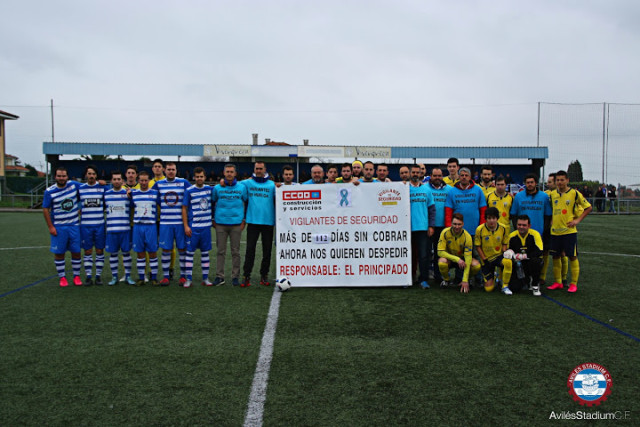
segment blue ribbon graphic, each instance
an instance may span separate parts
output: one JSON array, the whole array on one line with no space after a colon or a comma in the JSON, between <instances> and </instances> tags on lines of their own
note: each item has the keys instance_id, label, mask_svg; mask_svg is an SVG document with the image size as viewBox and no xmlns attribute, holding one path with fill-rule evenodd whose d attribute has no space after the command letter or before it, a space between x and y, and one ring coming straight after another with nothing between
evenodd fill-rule
<instances>
[{"instance_id":1,"label":"blue ribbon graphic","mask_svg":"<svg viewBox=\"0 0 640 427\"><path fill-rule=\"evenodd\" d=\"M347 206L349 205L348 196L349 192L345 189L341 189L340 192L341 197L342 197L340 201L340 206L346 205Z\"/></svg>"}]
</instances>

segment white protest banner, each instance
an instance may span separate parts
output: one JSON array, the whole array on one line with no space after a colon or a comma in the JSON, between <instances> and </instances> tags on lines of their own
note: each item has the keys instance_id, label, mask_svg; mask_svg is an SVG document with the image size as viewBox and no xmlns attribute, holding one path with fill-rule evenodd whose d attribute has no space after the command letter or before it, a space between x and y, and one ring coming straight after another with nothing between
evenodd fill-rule
<instances>
[{"instance_id":1,"label":"white protest banner","mask_svg":"<svg viewBox=\"0 0 640 427\"><path fill-rule=\"evenodd\" d=\"M294 287L344 287L411 286L411 229L409 187L402 183L362 183L358 186L351 184L320 184L293 186L281 186L276 193L276 233L277 277L288 277Z\"/></svg>"}]
</instances>

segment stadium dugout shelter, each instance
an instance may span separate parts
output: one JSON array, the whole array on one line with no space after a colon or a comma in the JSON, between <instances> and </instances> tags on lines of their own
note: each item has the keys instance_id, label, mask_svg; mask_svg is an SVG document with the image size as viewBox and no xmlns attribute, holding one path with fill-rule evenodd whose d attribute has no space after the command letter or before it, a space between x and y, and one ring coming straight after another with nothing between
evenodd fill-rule
<instances>
[{"instance_id":1,"label":"stadium dugout shelter","mask_svg":"<svg viewBox=\"0 0 640 427\"><path fill-rule=\"evenodd\" d=\"M400 166L417 162L424 163L429 167L442 166L446 175L446 160L452 157L458 158L461 165L479 172L483 165L491 164L496 176L510 174L514 182L521 182L526 174L532 172L541 176L548 154L548 147L517 146L503 147L494 146L484 147L425 146L421 147L401 146L387 147L383 146L291 145L281 143L261 145L241 145L147 144L64 142L43 142L43 152L52 168L62 165L68 168L70 177L80 177L87 160L64 160L59 156L80 155L93 157L92 163L105 175L116 169L124 171L128 164L136 164L139 170L151 170L151 159L177 160L178 172L180 176L198 166L204 167L208 173L212 168L221 173L225 162L237 163L239 176L252 174L254 161L261 160L267 163L267 169L273 174L280 173L282 166L289 164L297 168L296 176L300 177L302 173L309 173L312 165L316 163L326 164L331 163L338 164L356 159L388 164L391 178L397 179ZM124 157L142 159L147 160L125 160ZM98 156L110 156L105 160L99 160Z\"/></svg>"}]
</instances>

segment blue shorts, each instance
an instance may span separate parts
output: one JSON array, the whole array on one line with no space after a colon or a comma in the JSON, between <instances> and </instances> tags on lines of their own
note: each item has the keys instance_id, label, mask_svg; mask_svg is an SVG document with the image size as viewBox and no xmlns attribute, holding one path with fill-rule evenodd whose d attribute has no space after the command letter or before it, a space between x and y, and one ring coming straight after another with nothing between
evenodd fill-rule
<instances>
[{"instance_id":1,"label":"blue shorts","mask_svg":"<svg viewBox=\"0 0 640 427\"><path fill-rule=\"evenodd\" d=\"M192 236L187 238L187 250L190 252L195 252L195 250L199 249L203 252L207 252L212 249L211 234L211 227L199 227L195 228L192 228Z\"/></svg>"},{"instance_id":2,"label":"blue shorts","mask_svg":"<svg viewBox=\"0 0 640 427\"><path fill-rule=\"evenodd\" d=\"M81 253L81 244L80 229L79 225L59 225L55 227L57 232L57 236L51 235L51 242L50 251L55 254L63 254L68 251L72 253Z\"/></svg>"},{"instance_id":3,"label":"blue shorts","mask_svg":"<svg viewBox=\"0 0 640 427\"><path fill-rule=\"evenodd\" d=\"M568 257L578 257L577 242L577 233L570 233L572 234L558 235L551 235L550 248L550 254L555 257L560 256L564 253Z\"/></svg>"},{"instance_id":4,"label":"blue shorts","mask_svg":"<svg viewBox=\"0 0 640 427\"><path fill-rule=\"evenodd\" d=\"M106 243L105 248L108 253L116 253L121 250L123 253L131 251L131 231L121 231L119 232L112 232L106 234Z\"/></svg>"},{"instance_id":5,"label":"blue shorts","mask_svg":"<svg viewBox=\"0 0 640 427\"><path fill-rule=\"evenodd\" d=\"M186 249L186 236L184 232L184 226L180 224L172 225L162 225L162 223L159 227L159 244L162 249L167 250L173 250L174 244L174 238L176 247L180 250Z\"/></svg>"},{"instance_id":6,"label":"blue shorts","mask_svg":"<svg viewBox=\"0 0 640 427\"><path fill-rule=\"evenodd\" d=\"M153 252L157 252L158 248L157 229L155 224L134 224L133 229L133 250L138 253L147 252L151 253Z\"/></svg>"},{"instance_id":7,"label":"blue shorts","mask_svg":"<svg viewBox=\"0 0 640 427\"><path fill-rule=\"evenodd\" d=\"M82 249L87 250L91 249L94 247L97 249L105 249L105 225L82 225L81 223L80 229L82 241Z\"/></svg>"}]
</instances>

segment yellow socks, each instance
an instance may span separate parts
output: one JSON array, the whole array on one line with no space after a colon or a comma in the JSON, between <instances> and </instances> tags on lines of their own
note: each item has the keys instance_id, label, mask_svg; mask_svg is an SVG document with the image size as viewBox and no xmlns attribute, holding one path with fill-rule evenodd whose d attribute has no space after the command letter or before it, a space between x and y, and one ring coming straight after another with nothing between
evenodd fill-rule
<instances>
[{"instance_id":1,"label":"yellow socks","mask_svg":"<svg viewBox=\"0 0 640 427\"><path fill-rule=\"evenodd\" d=\"M572 283L577 285L578 280L580 271L579 262L577 258L574 260L570 260L569 263L570 266L572 279L571 282Z\"/></svg>"}]
</instances>

